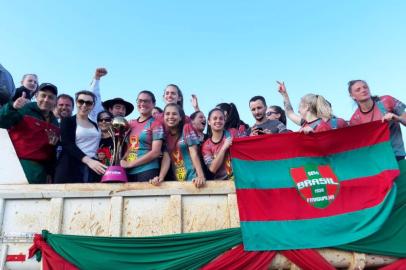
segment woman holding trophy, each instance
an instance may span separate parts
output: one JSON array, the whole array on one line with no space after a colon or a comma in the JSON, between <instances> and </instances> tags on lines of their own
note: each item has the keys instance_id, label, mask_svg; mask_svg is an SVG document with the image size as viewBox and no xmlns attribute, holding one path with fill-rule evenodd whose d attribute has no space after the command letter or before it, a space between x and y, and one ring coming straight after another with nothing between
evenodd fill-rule
<instances>
[{"instance_id":1,"label":"woman holding trophy","mask_svg":"<svg viewBox=\"0 0 406 270\"><path fill-rule=\"evenodd\" d=\"M92 182L92 175L91 170L100 175L105 174L106 166L100 162L94 159L100 142L101 135L96 123L89 119L89 114L93 109L95 102L95 95L89 91L84 90L76 93L75 98L77 109L77 114L71 117L62 118L60 126L61 128L61 139L62 151L56 168L55 179L55 183L83 183Z\"/></svg>"},{"instance_id":2,"label":"woman holding trophy","mask_svg":"<svg viewBox=\"0 0 406 270\"><path fill-rule=\"evenodd\" d=\"M198 152L199 139L192 126L190 123L185 123L185 114L182 108L178 105L174 103L166 104L164 111L164 122L166 133L166 141L164 147L165 150L162 161L159 175L149 181L155 185L159 185L164 179L170 167L172 167L176 181L192 181L196 187L200 187L204 185L205 179Z\"/></svg>"},{"instance_id":3,"label":"woman holding trophy","mask_svg":"<svg viewBox=\"0 0 406 270\"><path fill-rule=\"evenodd\" d=\"M114 144L112 136L108 129L110 129L112 124L113 116L109 111L102 111L97 114L97 120L98 126L101 132L101 138L97 152L97 159L104 164L108 166L109 166L111 162L111 158L113 154L113 148ZM104 157L99 155L100 153L104 153Z\"/></svg>"},{"instance_id":4,"label":"woman holding trophy","mask_svg":"<svg viewBox=\"0 0 406 270\"><path fill-rule=\"evenodd\" d=\"M159 158L161 154L162 142L164 138L164 133L162 124L160 122L153 118L152 113L156 100L154 95L151 91L144 90L139 93L137 99L137 108L139 112L139 117L129 122L131 130L128 139L127 151L123 160L119 163L122 167L127 169L128 182L145 182L159 175Z\"/></svg>"}]
</instances>

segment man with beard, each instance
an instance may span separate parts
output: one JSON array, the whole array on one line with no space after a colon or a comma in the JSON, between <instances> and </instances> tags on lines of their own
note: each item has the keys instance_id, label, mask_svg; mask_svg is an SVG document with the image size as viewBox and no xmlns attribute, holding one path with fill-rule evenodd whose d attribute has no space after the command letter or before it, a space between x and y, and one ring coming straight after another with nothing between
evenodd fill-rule
<instances>
[{"instance_id":1,"label":"man with beard","mask_svg":"<svg viewBox=\"0 0 406 270\"><path fill-rule=\"evenodd\" d=\"M265 134L269 134L282 133L287 132L286 126L278 120L271 120L267 119L266 114L267 106L264 97L260 96L255 96L250 99L249 104L250 109L255 120L256 121L252 128L249 129L250 136L255 136Z\"/></svg>"},{"instance_id":2,"label":"man with beard","mask_svg":"<svg viewBox=\"0 0 406 270\"><path fill-rule=\"evenodd\" d=\"M121 98L117 97L118 98L111 99L103 102L102 104L104 108L108 111L115 117L119 116L122 117L128 116L134 110L134 106L129 102L128 102Z\"/></svg>"},{"instance_id":3,"label":"man with beard","mask_svg":"<svg viewBox=\"0 0 406 270\"><path fill-rule=\"evenodd\" d=\"M60 123L61 118L68 117L72 116L72 112L74 107L74 101L72 97L66 94L62 94L57 97L56 106L53 112L55 116L58 120Z\"/></svg>"},{"instance_id":4,"label":"man with beard","mask_svg":"<svg viewBox=\"0 0 406 270\"><path fill-rule=\"evenodd\" d=\"M61 94L57 97L56 101L56 105L53 111L53 113L59 123L60 123L62 118L68 117L72 117L72 112L74 108L74 102L73 98L69 95L65 94ZM56 152L56 156L58 160L62 151L62 146L60 142L57 145Z\"/></svg>"}]
</instances>

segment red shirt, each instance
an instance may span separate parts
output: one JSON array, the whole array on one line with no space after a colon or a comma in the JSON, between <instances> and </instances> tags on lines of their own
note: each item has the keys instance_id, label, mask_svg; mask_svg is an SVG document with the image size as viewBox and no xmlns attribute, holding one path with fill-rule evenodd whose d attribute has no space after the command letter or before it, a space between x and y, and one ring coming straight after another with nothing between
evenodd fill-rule
<instances>
[{"instance_id":1,"label":"red shirt","mask_svg":"<svg viewBox=\"0 0 406 270\"><path fill-rule=\"evenodd\" d=\"M372 122L372 121L381 120L383 116L383 114L376 101L375 100L373 106L370 111L366 112L362 112L359 108L355 111L350 121L350 125L355 125ZM396 156L405 156L406 154L403 141L401 130L399 122L391 121L390 120L389 125L391 144L393 149ZM390 112L400 116L404 113L405 109L405 104L389 95L384 95L386 96L379 97L379 102L380 101L384 108L385 112Z\"/></svg>"},{"instance_id":2,"label":"red shirt","mask_svg":"<svg viewBox=\"0 0 406 270\"><path fill-rule=\"evenodd\" d=\"M203 143L202 148L202 153L205 164L209 168L211 164L216 157L223 146L226 139L230 137L238 137L238 129L231 129L228 131L224 131L223 138L217 143L213 142L211 138L209 138ZM219 180L233 180L234 178L232 169L231 164L231 159L230 154L228 149L222 163L218 170L214 174L214 179Z\"/></svg>"}]
</instances>

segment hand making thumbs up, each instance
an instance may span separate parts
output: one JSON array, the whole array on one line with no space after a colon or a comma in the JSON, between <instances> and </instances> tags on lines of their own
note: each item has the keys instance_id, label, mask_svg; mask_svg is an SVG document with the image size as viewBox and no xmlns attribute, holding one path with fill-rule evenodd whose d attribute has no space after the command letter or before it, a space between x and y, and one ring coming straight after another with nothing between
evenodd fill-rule
<instances>
[{"instance_id":1,"label":"hand making thumbs up","mask_svg":"<svg viewBox=\"0 0 406 270\"><path fill-rule=\"evenodd\" d=\"M13 106L15 109L19 109L23 107L28 103L31 101L28 98L27 100L26 93L24 92L22 92L22 96L18 98L14 101Z\"/></svg>"}]
</instances>

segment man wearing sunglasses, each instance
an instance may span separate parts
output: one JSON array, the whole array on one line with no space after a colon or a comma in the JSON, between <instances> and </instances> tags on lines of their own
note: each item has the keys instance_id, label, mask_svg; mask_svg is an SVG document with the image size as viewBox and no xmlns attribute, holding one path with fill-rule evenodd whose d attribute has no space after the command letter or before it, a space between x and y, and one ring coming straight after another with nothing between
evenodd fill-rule
<instances>
[{"instance_id":1,"label":"man wearing sunglasses","mask_svg":"<svg viewBox=\"0 0 406 270\"><path fill-rule=\"evenodd\" d=\"M252 128L249 129L250 136L255 136L265 134L269 134L282 133L287 132L286 126L278 120L268 120L266 116L267 105L264 97L260 96L255 96L250 99L249 106L253 116L255 120L255 123Z\"/></svg>"},{"instance_id":2,"label":"man wearing sunglasses","mask_svg":"<svg viewBox=\"0 0 406 270\"><path fill-rule=\"evenodd\" d=\"M53 173L54 165L56 157L55 146L59 139L60 132L57 120L52 111L56 103L57 89L55 85L48 83L44 83L39 86L37 93L35 94L36 102L30 102L26 93L22 93L22 96L13 101L8 102L5 106L0 109L0 128L8 129L9 134L25 174L30 183L40 184L47 183Z\"/></svg>"}]
</instances>

